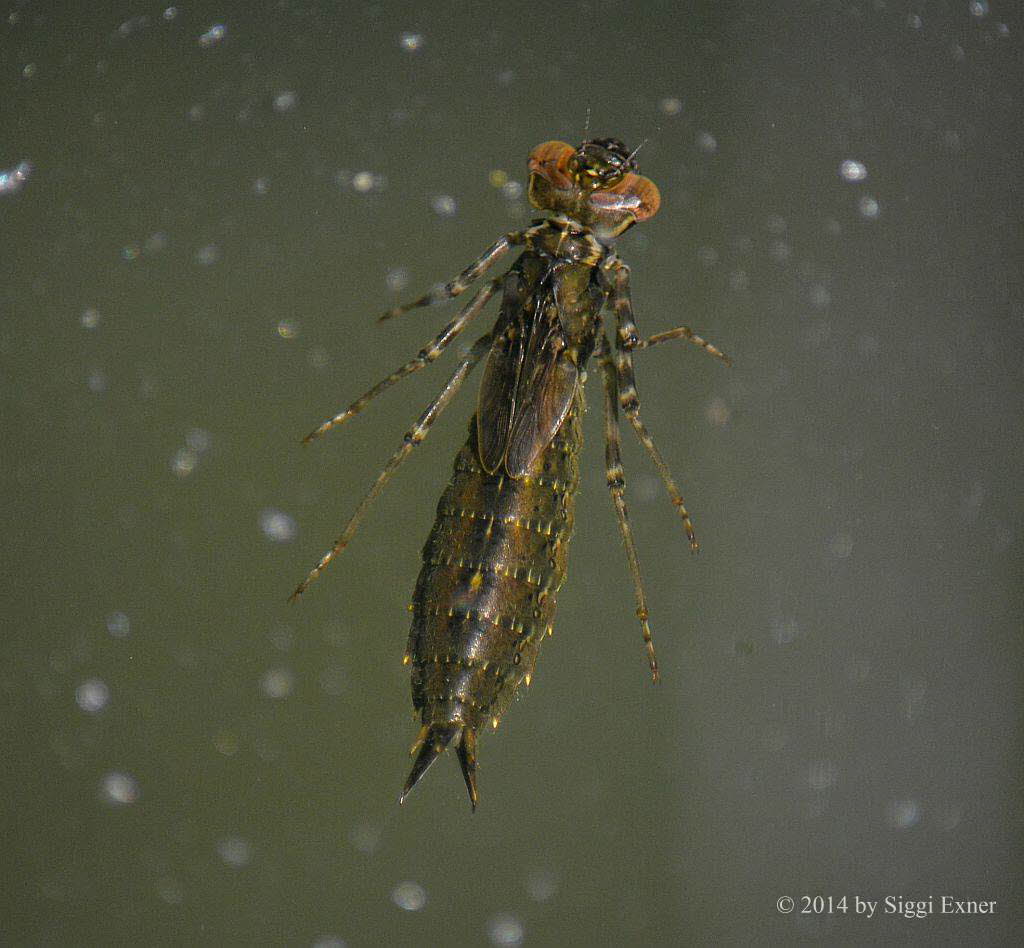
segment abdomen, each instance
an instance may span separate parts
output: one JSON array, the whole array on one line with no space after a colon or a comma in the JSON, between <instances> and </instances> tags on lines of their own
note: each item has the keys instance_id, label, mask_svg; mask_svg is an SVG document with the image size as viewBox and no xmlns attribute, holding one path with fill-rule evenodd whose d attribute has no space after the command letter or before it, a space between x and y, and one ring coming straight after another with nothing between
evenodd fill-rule
<instances>
[{"instance_id":1,"label":"abdomen","mask_svg":"<svg viewBox=\"0 0 1024 948\"><path fill-rule=\"evenodd\" d=\"M558 591L566 576L568 545L573 530L575 497L579 478L577 458L581 442L582 394L559 431L539 457L529 475L517 479L485 472L478 457L475 416L471 421L469 440L456 457L453 476L439 503L436 520L423 551L423 564L413 597L413 619L407 652L412 668L412 701L427 729L464 728L474 731L489 720L495 727L521 683L531 678L543 638L552 630Z\"/></svg>"}]
</instances>

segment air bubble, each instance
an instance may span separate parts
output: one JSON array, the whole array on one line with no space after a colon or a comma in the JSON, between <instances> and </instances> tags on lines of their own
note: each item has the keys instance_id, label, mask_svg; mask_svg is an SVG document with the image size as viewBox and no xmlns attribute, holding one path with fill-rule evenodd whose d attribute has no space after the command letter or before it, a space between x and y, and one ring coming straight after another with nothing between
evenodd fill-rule
<instances>
[{"instance_id":1,"label":"air bubble","mask_svg":"<svg viewBox=\"0 0 1024 948\"><path fill-rule=\"evenodd\" d=\"M209 244L197 250L194 256L195 262L202 266L210 266L218 262L221 256L220 248L215 244Z\"/></svg>"},{"instance_id":2,"label":"air bubble","mask_svg":"<svg viewBox=\"0 0 1024 948\"><path fill-rule=\"evenodd\" d=\"M434 197L431 202L431 206L434 212L442 217L449 218L455 216L457 209L457 205L455 200L451 195L442 194Z\"/></svg>"},{"instance_id":3,"label":"air bubble","mask_svg":"<svg viewBox=\"0 0 1024 948\"><path fill-rule=\"evenodd\" d=\"M101 795L108 803L118 806L125 806L136 802L139 796L139 789L137 781L130 774L116 770L104 776L101 785Z\"/></svg>"},{"instance_id":4,"label":"air bubble","mask_svg":"<svg viewBox=\"0 0 1024 948\"><path fill-rule=\"evenodd\" d=\"M496 946L518 946L523 942L524 932L522 923L512 915L502 914L494 917L490 922L488 928L488 934L491 943Z\"/></svg>"},{"instance_id":5,"label":"air bubble","mask_svg":"<svg viewBox=\"0 0 1024 948\"><path fill-rule=\"evenodd\" d=\"M225 38L227 34L227 28L225 24L218 23L213 25L204 33L199 36L197 41L200 46L204 48L209 48L222 42Z\"/></svg>"},{"instance_id":6,"label":"air bubble","mask_svg":"<svg viewBox=\"0 0 1024 948\"><path fill-rule=\"evenodd\" d=\"M286 90L275 94L273 101L273 107L276 112L281 113L292 111L297 106L298 100L297 93L291 90Z\"/></svg>"},{"instance_id":7,"label":"air bubble","mask_svg":"<svg viewBox=\"0 0 1024 948\"><path fill-rule=\"evenodd\" d=\"M108 634L115 638L125 638L129 636L130 632L130 621L128 616L122 612L115 612L108 616L106 621Z\"/></svg>"},{"instance_id":8,"label":"air bubble","mask_svg":"<svg viewBox=\"0 0 1024 948\"><path fill-rule=\"evenodd\" d=\"M718 149L718 143L716 139L710 132L703 131L698 134L696 141L697 147L706 154L715 154Z\"/></svg>"},{"instance_id":9,"label":"air bubble","mask_svg":"<svg viewBox=\"0 0 1024 948\"><path fill-rule=\"evenodd\" d=\"M110 692L108 686L101 679L91 678L81 683L76 690L75 695L76 703L81 710L93 714L102 711L110 701Z\"/></svg>"},{"instance_id":10,"label":"air bubble","mask_svg":"<svg viewBox=\"0 0 1024 948\"><path fill-rule=\"evenodd\" d=\"M217 843L217 852L224 863L235 868L241 868L249 864L253 857L253 848L248 841L240 837L229 837Z\"/></svg>"},{"instance_id":11,"label":"air bubble","mask_svg":"<svg viewBox=\"0 0 1024 948\"><path fill-rule=\"evenodd\" d=\"M278 700L290 697L294 690L295 681L294 674L287 668L269 669L264 675L261 681L261 689L267 697Z\"/></svg>"},{"instance_id":12,"label":"air bubble","mask_svg":"<svg viewBox=\"0 0 1024 948\"><path fill-rule=\"evenodd\" d=\"M871 220L875 219L879 216L880 210L880 206L878 200L874 197L870 195L863 195L858 202L858 210L862 217Z\"/></svg>"},{"instance_id":13,"label":"air bubble","mask_svg":"<svg viewBox=\"0 0 1024 948\"><path fill-rule=\"evenodd\" d=\"M391 898L395 905L404 910L412 912L421 910L426 906L427 896L423 887L414 882L401 882L391 891Z\"/></svg>"},{"instance_id":14,"label":"air bubble","mask_svg":"<svg viewBox=\"0 0 1024 948\"><path fill-rule=\"evenodd\" d=\"M808 786L815 791L823 791L833 788L838 780L838 768L834 762L827 760L813 762L808 769Z\"/></svg>"},{"instance_id":15,"label":"air bubble","mask_svg":"<svg viewBox=\"0 0 1024 948\"><path fill-rule=\"evenodd\" d=\"M852 159L847 159L841 162L839 170L840 176L845 180L851 182L856 182L863 181L867 176L867 169L865 164L859 161Z\"/></svg>"},{"instance_id":16,"label":"air bubble","mask_svg":"<svg viewBox=\"0 0 1024 948\"><path fill-rule=\"evenodd\" d=\"M891 827L901 830L911 828L920 821L920 807L916 800L892 800L887 809L887 819Z\"/></svg>"},{"instance_id":17,"label":"air bubble","mask_svg":"<svg viewBox=\"0 0 1024 948\"><path fill-rule=\"evenodd\" d=\"M260 519L260 527L265 536L276 542L290 542L297 536L297 525L294 519L280 510L268 508L261 512Z\"/></svg>"}]
</instances>

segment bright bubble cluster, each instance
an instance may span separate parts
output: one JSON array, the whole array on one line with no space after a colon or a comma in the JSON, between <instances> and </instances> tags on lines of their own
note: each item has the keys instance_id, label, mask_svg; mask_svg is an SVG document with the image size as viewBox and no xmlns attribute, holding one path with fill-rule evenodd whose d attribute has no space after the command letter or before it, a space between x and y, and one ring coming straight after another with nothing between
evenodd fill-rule
<instances>
[{"instance_id":1,"label":"bright bubble cluster","mask_svg":"<svg viewBox=\"0 0 1024 948\"><path fill-rule=\"evenodd\" d=\"M28 179L33 170L31 163L27 161L21 161L11 169L0 170L0 195L19 191Z\"/></svg>"}]
</instances>

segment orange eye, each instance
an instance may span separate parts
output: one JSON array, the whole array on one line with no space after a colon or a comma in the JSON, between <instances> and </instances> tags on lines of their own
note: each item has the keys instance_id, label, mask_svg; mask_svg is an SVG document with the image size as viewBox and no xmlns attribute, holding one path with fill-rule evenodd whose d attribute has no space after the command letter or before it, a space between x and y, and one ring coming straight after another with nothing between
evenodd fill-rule
<instances>
[{"instance_id":1,"label":"orange eye","mask_svg":"<svg viewBox=\"0 0 1024 948\"><path fill-rule=\"evenodd\" d=\"M528 169L531 174L538 174L558 189L566 189L572 186L571 175L573 171L569 164L575 157L575 148L562 141L549 141L537 146L531 151L528 161Z\"/></svg>"}]
</instances>

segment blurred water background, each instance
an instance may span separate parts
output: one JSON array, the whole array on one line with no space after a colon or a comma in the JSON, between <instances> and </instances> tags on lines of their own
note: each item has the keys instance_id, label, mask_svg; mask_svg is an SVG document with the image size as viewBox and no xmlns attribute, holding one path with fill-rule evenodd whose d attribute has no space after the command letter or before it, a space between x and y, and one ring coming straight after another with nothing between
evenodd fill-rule
<instances>
[{"instance_id":1,"label":"blurred water background","mask_svg":"<svg viewBox=\"0 0 1024 948\"><path fill-rule=\"evenodd\" d=\"M0 685L4 820L0 937L5 944L566 945L813 943L1015 944L1021 932L1021 9L1011 2L539 3L38 3L10 0L0 21L0 171L5 629ZM541 140L581 138L588 108L592 134L645 142L639 164L662 188L661 214L622 240L643 330L693 325L736 359L730 370L684 345L643 352L637 371L647 421L682 485L705 549L692 558L659 481L629 431L623 431L630 501L664 679L651 687L603 469L598 388L592 383L578 527L555 635L545 646L534 685L481 747L481 809L471 815L454 760L442 760L401 810L396 804L415 730L402 656L420 550L474 403L471 383L376 505L352 546L296 607L285 602L450 369L423 371L324 442L303 449L298 438L418 350L449 315L436 309L377 326L375 314L454 274L500 234L527 221L525 157ZM998 900L993 916L854 916L853 896ZM849 913L801 914L802 895L849 897Z\"/></svg>"}]
</instances>

